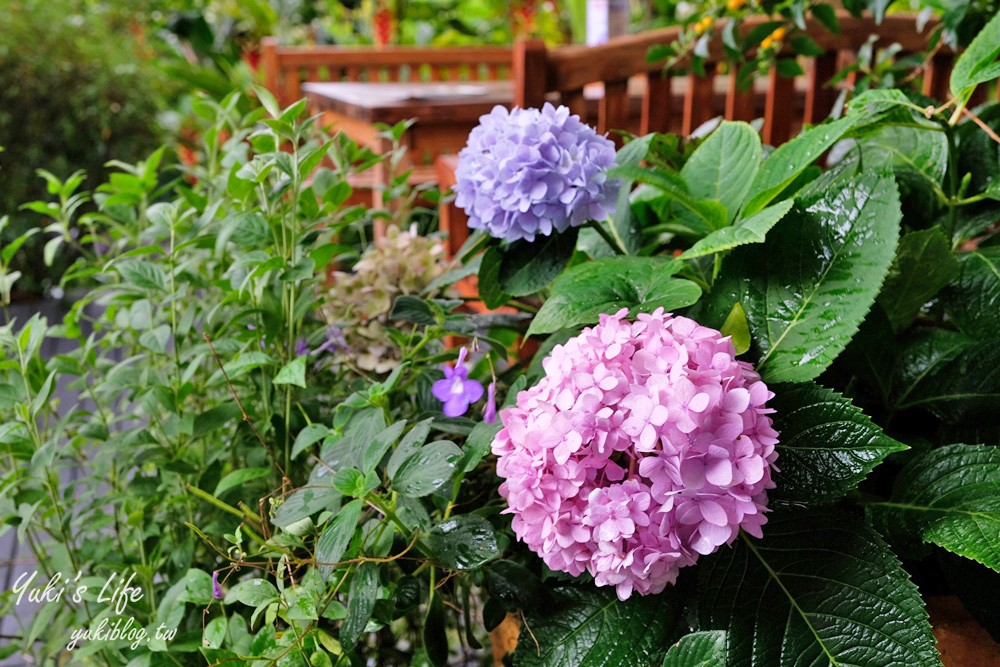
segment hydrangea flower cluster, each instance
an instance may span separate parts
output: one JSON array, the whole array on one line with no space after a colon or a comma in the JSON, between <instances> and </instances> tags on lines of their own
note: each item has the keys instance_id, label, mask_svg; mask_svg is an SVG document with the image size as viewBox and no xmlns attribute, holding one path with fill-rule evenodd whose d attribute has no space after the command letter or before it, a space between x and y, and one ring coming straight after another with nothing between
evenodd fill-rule
<instances>
[{"instance_id":1,"label":"hydrangea flower cluster","mask_svg":"<svg viewBox=\"0 0 1000 667\"><path fill-rule=\"evenodd\" d=\"M537 385L519 394L515 405L500 411L503 427L493 442L498 474L505 479L499 490L508 503L514 532L553 569L577 575L589 570L599 586L615 586L619 598L659 592L675 581L679 569L733 541L740 528L760 538L778 439L765 404L773 395L748 363L736 360L730 339L687 318L664 314L662 308L629 322L624 308L614 315L601 315L600 324L556 347L542 363L546 374Z\"/></svg>"},{"instance_id":2,"label":"hydrangea flower cluster","mask_svg":"<svg viewBox=\"0 0 1000 667\"><path fill-rule=\"evenodd\" d=\"M486 230L492 236L509 241L534 240L537 235L547 236L594 219L602 220L613 210L620 183L607 177L607 170L615 164L614 142L598 134L565 107L556 108L547 103L542 109L515 109L511 112L499 105L480 119L480 123L470 134L467 145L460 153L456 174L456 204L468 213L470 228Z\"/></svg>"}]
</instances>

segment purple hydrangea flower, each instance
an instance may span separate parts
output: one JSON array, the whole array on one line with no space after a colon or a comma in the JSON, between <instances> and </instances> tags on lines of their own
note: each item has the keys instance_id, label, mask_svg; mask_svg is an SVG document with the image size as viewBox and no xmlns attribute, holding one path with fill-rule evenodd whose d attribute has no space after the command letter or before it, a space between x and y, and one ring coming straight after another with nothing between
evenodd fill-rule
<instances>
[{"instance_id":1,"label":"purple hydrangea flower","mask_svg":"<svg viewBox=\"0 0 1000 667\"><path fill-rule=\"evenodd\" d=\"M733 541L740 530L761 538L778 441L766 403L773 395L748 363L736 360L731 339L688 318L666 315L661 308L628 321L626 308L613 315L601 315L600 324L555 347L542 363L546 375L533 387L518 394L516 404L499 412L503 425L491 447L498 457L497 474L505 480L498 491L507 501L514 532L553 569L576 575L589 571L598 586L614 586L619 598L658 593L676 580L679 569Z\"/></svg>"},{"instance_id":2,"label":"purple hydrangea flower","mask_svg":"<svg viewBox=\"0 0 1000 667\"><path fill-rule=\"evenodd\" d=\"M432 393L436 398L444 403L443 412L447 417L457 417L466 413L471 403L479 400L484 392L483 386L477 381L468 379L468 370L465 366L465 359L467 355L467 349L463 347L460 351L454 367L444 366L445 378L434 383Z\"/></svg>"},{"instance_id":3,"label":"purple hydrangea flower","mask_svg":"<svg viewBox=\"0 0 1000 667\"><path fill-rule=\"evenodd\" d=\"M218 571L213 571L212 582L212 591L214 599L223 599L224 593L219 582L218 577Z\"/></svg>"},{"instance_id":4,"label":"purple hydrangea flower","mask_svg":"<svg viewBox=\"0 0 1000 667\"><path fill-rule=\"evenodd\" d=\"M500 105L480 118L480 123L470 134L467 145L460 153L456 176L456 204L469 214L469 228L486 230L492 236L509 241L534 240L536 235L547 236L592 220L602 220L613 211L620 184L607 178L607 170L615 164L615 148L613 142L597 133L563 106L556 108L547 103L542 109L515 109L510 112Z\"/></svg>"}]
</instances>

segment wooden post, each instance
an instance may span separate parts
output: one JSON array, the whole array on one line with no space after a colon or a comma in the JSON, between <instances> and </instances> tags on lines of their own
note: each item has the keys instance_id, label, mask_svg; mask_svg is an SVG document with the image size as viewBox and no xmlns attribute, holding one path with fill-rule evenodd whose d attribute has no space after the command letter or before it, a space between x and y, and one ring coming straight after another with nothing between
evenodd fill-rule
<instances>
[{"instance_id":1,"label":"wooden post","mask_svg":"<svg viewBox=\"0 0 1000 667\"><path fill-rule=\"evenodd\" d=\"M716 67L715 63L705 63L705 77L699 77L693 71L688 77L688 86L685 96L682 129L682 135L688 136L701 125L715 116L713 108L714 88L714 83Z\"/></svg>"},{"instance_id":2,"label":"wooden post","mask_svg":"<svg viewBox=\"0 0 1000 667\"><path fill-rule=\"evenodd\" d=\"M547 50L545 44L540 40L531 40L527 41L519 41L515 44L513 52L513 74L515 95L513 102L514 106L522 108L537 108L543 106L548 88L547 63Z\"/></svg>"},{"instance_id":3,"label":"wooden post","mask_svg":"<svg viewBox=\"0 0 1000 667\"><path fill-rule=\"evenodd\" d=\"M828 118L837 98L837 89L825 86L837 72L837 61L838 57L836 52L828 52L816 57L810 61L808 72L808 84L806 92L804 115L804 124L816 124Z\"/></svg>"},{"instance_id":4,"label":"wooden post","mask_svg":"<svg viewBox=\"0 0 1000 667\"><path fill-rule=\"evenodd\" d=\"M795 109L795 92L794 79L778 76L777 67L773 67L769 74L769 81L765 105L764 125L762 134L764 143L769 145L776 146L787 141L792 135L792 125Z\"/></svg>"}]
</instances>

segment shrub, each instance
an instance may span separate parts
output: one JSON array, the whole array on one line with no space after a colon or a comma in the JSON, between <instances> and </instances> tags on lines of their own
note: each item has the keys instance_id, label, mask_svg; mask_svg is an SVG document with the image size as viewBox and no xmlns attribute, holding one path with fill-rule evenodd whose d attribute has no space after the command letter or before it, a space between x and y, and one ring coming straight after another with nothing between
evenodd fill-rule
<instances>
[{"instance_id":1,"label":"shrub","mask_svg":"<svg viewBox=\"0 0 1000 667\"><path fill-rule=\"evenodd\" d=\"M63 179L81 168L91 175L85 187L92 188L103 179L104 164L113 158L133 162L148 154L161 138L156 118L165 87L150 60L140 25L130 22L129 14L107 3L87 3L85 8L70 0L12 0L4 5L3 27L0 31L0 145L7 149L0 154L0 213L7 213L13 219L6 241L37 221L37 215L17 210L20 204L43 196L46 183L36 175L35 168L43 168ZM23 272L21 290L38 291L58 281L58 271L48 271L40 260L41 236L30 241L17 267Z\"/></svg>"}]
</instances>

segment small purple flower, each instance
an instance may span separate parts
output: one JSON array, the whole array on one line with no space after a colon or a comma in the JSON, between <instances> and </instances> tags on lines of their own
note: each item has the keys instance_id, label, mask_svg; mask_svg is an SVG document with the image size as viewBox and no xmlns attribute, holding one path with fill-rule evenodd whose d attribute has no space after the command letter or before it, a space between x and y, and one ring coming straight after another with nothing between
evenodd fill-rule
<instances>
[{"instance_id":1,"label":"small purple flower","mask_svg":"<svg viewBox=\"0 0 1000 667\"><path fill-rule=\"evenodd\" d=\"M465 366L465 359L467 355L467 350L464 346L460 351L454 367L444 366L445 378L434 383L432 393L436 398L444 403L443 412L447 417L457 417L466 413L471 403L478 401L484 393L484 387L477 381L468 379L468 370Z\"/></svg>"},{"instance_id":2,"label":"small purple flower","mask_svg":"<svg viewBox=\"0 0 1000 667\"><path fill-rule=\"evenodd\" d=\"M310 354L310 349L307 342L304 338L299 338L296 342L296 356L302 356Z\"/></svg>"},{"instance_id":3,"label":"small purple flower","mask_svg":"<svg viewBox=\"0 0 1000 667\"><path fill-rule=\"evenodd\" d=\"M487 392L487 401L483 411L483 418L486 423L495 423L496 419L496 399L495 395L496 391L496 383L495 379L488 385Z\"/></svg>"},{"instance_id":4,"label":"small purple flower","mask_svg":"<svg viewBox=\"0 0 1000 667\"><path fill-rule=\"evenodd\" d=\"M615 148L612 142L584 123L566 107L546 103L542 109L516 109L509 111L500 105L480 118L480 124L471 132L466 147L460 152L456 175L456 204L469 215L469 228L486 230L491 236L509 241L521 240L534 241L536 235L547 236L587 222L606 218L614 209L621 183L607 177L607 171L615 164Z\"/></svg>"},{"instance_id":5,"label":"small purple flower","mask_svg":"<svg viewBox=\"0 0 1000 667\"><path fill-rule=\"evenodd\" d=\"M223 599L224 593L219 582L218 577L218 571L213 571L212 582L212 591L214 599Z\"/></svg>"},{"instance_id":6,"label":"small purple flower","mask_svg":"<svg viewBox=\"0 0 1000 667\"><path fill-rule=\"evenodd\" d=\"M341 329L334 325L330 325L327 330L327 335L325 341L317 348L311 352L314 357L328 352L332 352L340 348L345 352L350 352L350 348Z\"/></svg>"}]
</instances>

